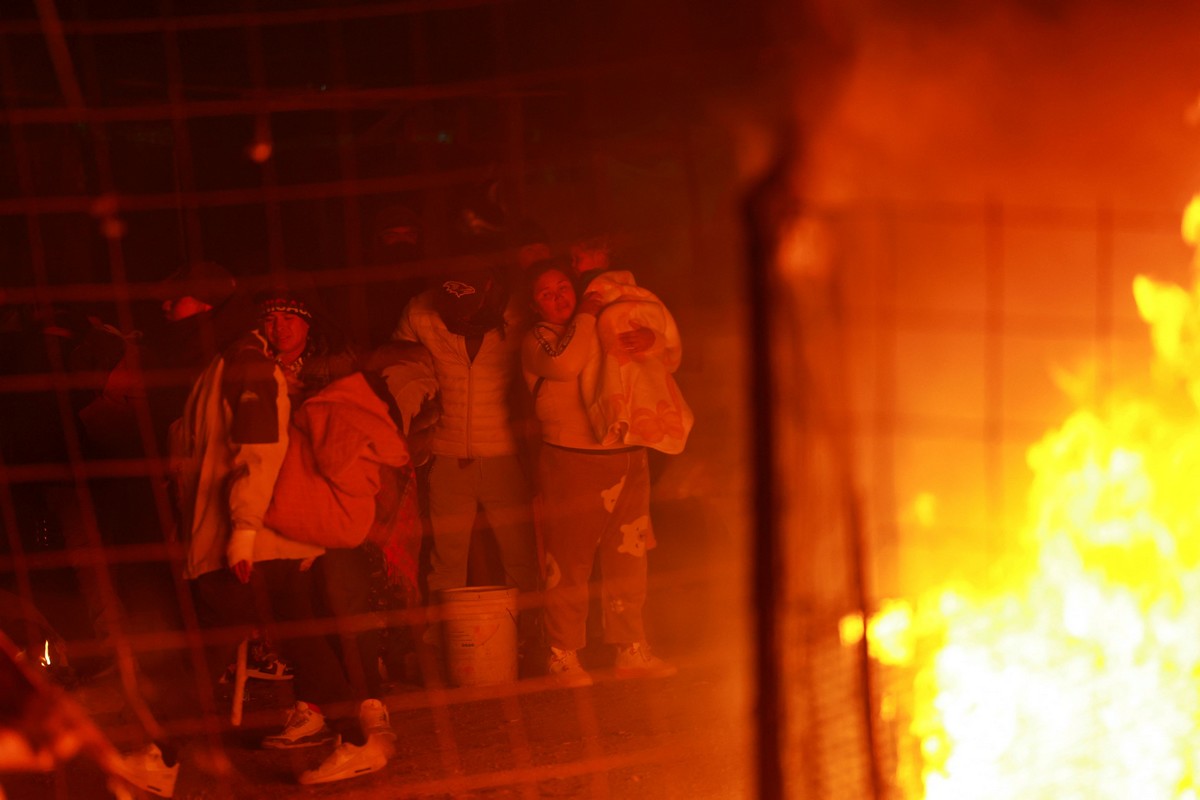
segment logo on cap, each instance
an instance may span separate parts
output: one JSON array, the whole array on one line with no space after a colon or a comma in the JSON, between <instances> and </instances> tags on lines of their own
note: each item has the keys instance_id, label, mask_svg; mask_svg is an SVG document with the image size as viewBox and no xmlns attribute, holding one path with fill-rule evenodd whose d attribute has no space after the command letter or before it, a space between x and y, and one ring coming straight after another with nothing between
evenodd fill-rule
<instances>
[{"instance_id":1,"label":"logo on cap","mask_svg":"<svg viewBox=\"0 0 1200 800\"><path fill-rule=\"evenodd\" d=\"M460 298L476 293L476 288L469 284L455 280L444 282L442 287L446 292Z\"/></svg>"}]
</instances>

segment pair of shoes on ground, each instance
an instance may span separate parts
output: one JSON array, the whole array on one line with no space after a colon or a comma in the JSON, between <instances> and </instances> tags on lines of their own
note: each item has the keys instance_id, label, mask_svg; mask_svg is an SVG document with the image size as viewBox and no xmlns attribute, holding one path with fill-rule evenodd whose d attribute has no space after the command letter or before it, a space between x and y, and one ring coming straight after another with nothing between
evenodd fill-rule
<instances>
[{"instance_id":1,"label":"pair of shoes on ground","mask_svg":"<svg viewBox=\"0 0 1200 800\"><path fill-rule=\"evenodd\" d=\"M670 677L678 672L677 667L652 654L647 642L635 642L630 644L618 646L614 672L617 678L647 678ZM592 676L581 665L576 651L551 647L551 654L548 665L548 673L557 684L567 687L581 687L593 685Z\"/></svg>"},{"instance_id":2,"label":"pair of shoes on ground","mask_svg":"<svg viewBox=\"0 0 1200 800\"><path fill-rule=\"evenodd\" d=\"M364 740L363 745L339 742L332 752L317 768L303 772L299 778L299 783L307 785L328 783L360 776L380 770L395 753L396 743L386 706L378 699L368 699L360 705L359 720Z\"/></svg>"},{"instance_id":3,"label":"pair of shoes on ground","mask_svg":"<svg viewBox=\"0 0 1200 800\"><path fill-rule=\"evenodd\" d=\"M368 699L360 705L359 720L365 742L362 746L342 742L326 724L324 717L317 709L304 702L294 703L282 732L263 739L263 748L286 749L312 746L338 740L335 750L315 769L306 771L298 777L301 784L329 783L375 772L382 768L395 753L395 735L391 728L387 707L378 699ZM122 777L137 788L167 798L173 797L179 770L179 763L167 767L159 746L153 744L123 757L121 765Z\"/></svg>"},{"instance_id":4,"label":"pair of shoes on ground","mask_svg":"<svg viewBox=\"0 0 1200 800\"><path fill-rule=\"evenodd\" d=\"M324 715L313 705L300 701L292 705L282 732L265 737L261 742L264 749L291 749L321 745L337 740L337 734L327 726ZM359 722L365 740L373 736L394 737L386 707L379 699L367 699L360 704Z\"/></svg>"}]
</instances>

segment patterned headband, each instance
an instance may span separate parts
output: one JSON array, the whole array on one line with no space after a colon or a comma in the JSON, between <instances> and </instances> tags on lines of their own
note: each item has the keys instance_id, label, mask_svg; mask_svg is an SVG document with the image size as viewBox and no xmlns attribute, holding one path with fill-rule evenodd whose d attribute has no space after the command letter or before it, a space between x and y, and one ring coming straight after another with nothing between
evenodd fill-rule
<instances>
[{"instance_id":1,"label":"patterned headband","mask_svg":"<svg viewBox=\"0 0 1200 800\"><path fill-rule=\"evenodd\" d=\"M263 316L276 312L290 313L302 317L307 321L311 322L313 317L312 313L308 307L300 301L289 298L279 297L265 300L260 303L260 311Z\"/></svg>"}]
</instances>

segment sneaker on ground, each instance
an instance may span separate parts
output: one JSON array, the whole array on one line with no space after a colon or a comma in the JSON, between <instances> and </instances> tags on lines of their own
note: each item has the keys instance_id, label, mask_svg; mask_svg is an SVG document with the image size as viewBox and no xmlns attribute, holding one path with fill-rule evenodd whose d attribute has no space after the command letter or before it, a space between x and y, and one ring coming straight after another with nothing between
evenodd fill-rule
<instances>
[{"instance_id":1,"label":"sneaker on ground","mask_svg":"<svg viewBox=\"0 0 1200 800\"><path fill-rule=\"evenodd\" d=\"M292 666L273 654L268 654L264 659L247 664L247 677L256 679L277 681L292 680L294 676Z\"/></svg>"},{"instance_id":2,"label":"sneaker on ground","mask_svg":"<svg viewBox=\"0 0 1200 800\"><path fill-rule=\"evenodd\" d=\"M360 706L359 719L364 738L369 738L374 735L396 738L390 724L390 720L387 707L382 701L372 698L363 701Z\"/></svg>"},{"instance_id":3,"label":"sneaker on ground","mask_svg":"<svg viewBox=\"0 0 1200 800\"><path fill-rule=\"evenodd\" d=\"M124 756L122 760L122 778L140 789L162 797L173 797L179 770L179 764L168 767L163 760L162 753L156 745L152 744L144 748Z\"/></svg>"},{"instance_id":4,"label":"sneaker on ground","mask_svg":"<svg viewBox=\"0 0 1200 800\"><path fill-rule=\"evenodd\" d=\"M339 744L329 756L315 769L304 771L299 777L299 783L307 785L326 783L347 779L371 773L379 770L385 766L393 750L390 736L372 735L362 746L346 743Z\"/></svg>"},{"instance_id":5,"label":"sneaker on ground","mask_svg":"<svg viewBox=\"0 0 1200 800\"><path fill-rule=\"evenodd\" d=\"M590 686L594 683L591 676L580 664L576 651L572 650L561 650L551 646L551 653L548 665L548 674L557 684L567 687L579 687Z\"/></svg>"},{"instance_id":6,"label":"sneaker on ground","mask_svg":"<svg viewBox=\"0 0 1200 800\"><path fill-rule=\"evenodd\" d=\"M266 749L288 749L321 745L334 740L337 736L326 726L324 716L304 702L296 702L292 708L282 731L278 734L267 736L262 741L262 747Z\"/></svg>"},{"instance_id":7,"label":"sneaker on ground","mask_svg":"<svg viewBox=\"0 0 1200 800\"><path fill-rule=\"evenodd\" d=\"M293 679L294 673L290 664L273 655L258 661L248 661L246 674L248 679L254 679L274 681L284 681ZM236 680L236 664L229 664L218 682L223 685L233 685Z\"/></svg>"},{"instance_id":8,"label":"sneaker on ground","mask_svg":"<svg viewBox=\"0 0 1200 800\"><path fill-rule=\"evenodd\" d=\"M618 646L615 667L615 676L620 678L655 677L667 677L677 674L678 669L673 665L652 654L647 643L643 642L635 642L628 645Z\"/></svg>"}]
</instances>

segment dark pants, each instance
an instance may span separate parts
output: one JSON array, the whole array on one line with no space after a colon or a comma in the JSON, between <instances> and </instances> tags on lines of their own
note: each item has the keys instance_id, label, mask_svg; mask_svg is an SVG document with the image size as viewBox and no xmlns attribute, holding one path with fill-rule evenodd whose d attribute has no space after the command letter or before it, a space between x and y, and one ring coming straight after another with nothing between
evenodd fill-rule
<instances>
[{"instance_id":1,"label":"dark pants","mask_svg":"<svg viewBox=\"0 0 1200 800\"><path fill-rule=\"evenodd\" d=\"M550 645L569 651L585 647L590 578L597 557L600 563L604 635L605 643L625 644L645 639L642 616L647 584L647 551L655 546L649 513L650 487L646 450L585 452L545 446L540 457L543 522L546 555L545 628Z\"/></svg>"},{"instance_id":2,"label":"dark pants","mask_svg":"<svg viewBox=\"0 0 1200 800\"><path fill-rule=\"evenodd\" d=\"M311 623L315 617L313 606L314 577L312 570L300 571L301 560L281 559L254 563L250 584L241 584L229 569L222 569L204 574L191 582L199 624L203 629L244 628L246 636L253 627L262 627L294 669L294 693L296 700L319 705L345 702L349 697L349 689L341 666L327 636L300 631L284 635L271 629L277 623ZM232 660L236 642L210 646L206 650L211 676L218 677Z\"/></svg>"},{"instance_id":3,"label":"dark pants","mask_svg":"<svg viewBox=\"0 0 1200 800\"><path fill-rule=\"evenodd\" d=\"M355 695L366 698L380 698L383 694L383 683L379 668L379 660L383 636L379 621L373 622L367 617L371 612L371 576L369 557L361 547L329 549L317 562L329 616L339 624L340 647L346 670Z\"/></svg>"}]
</instances>

